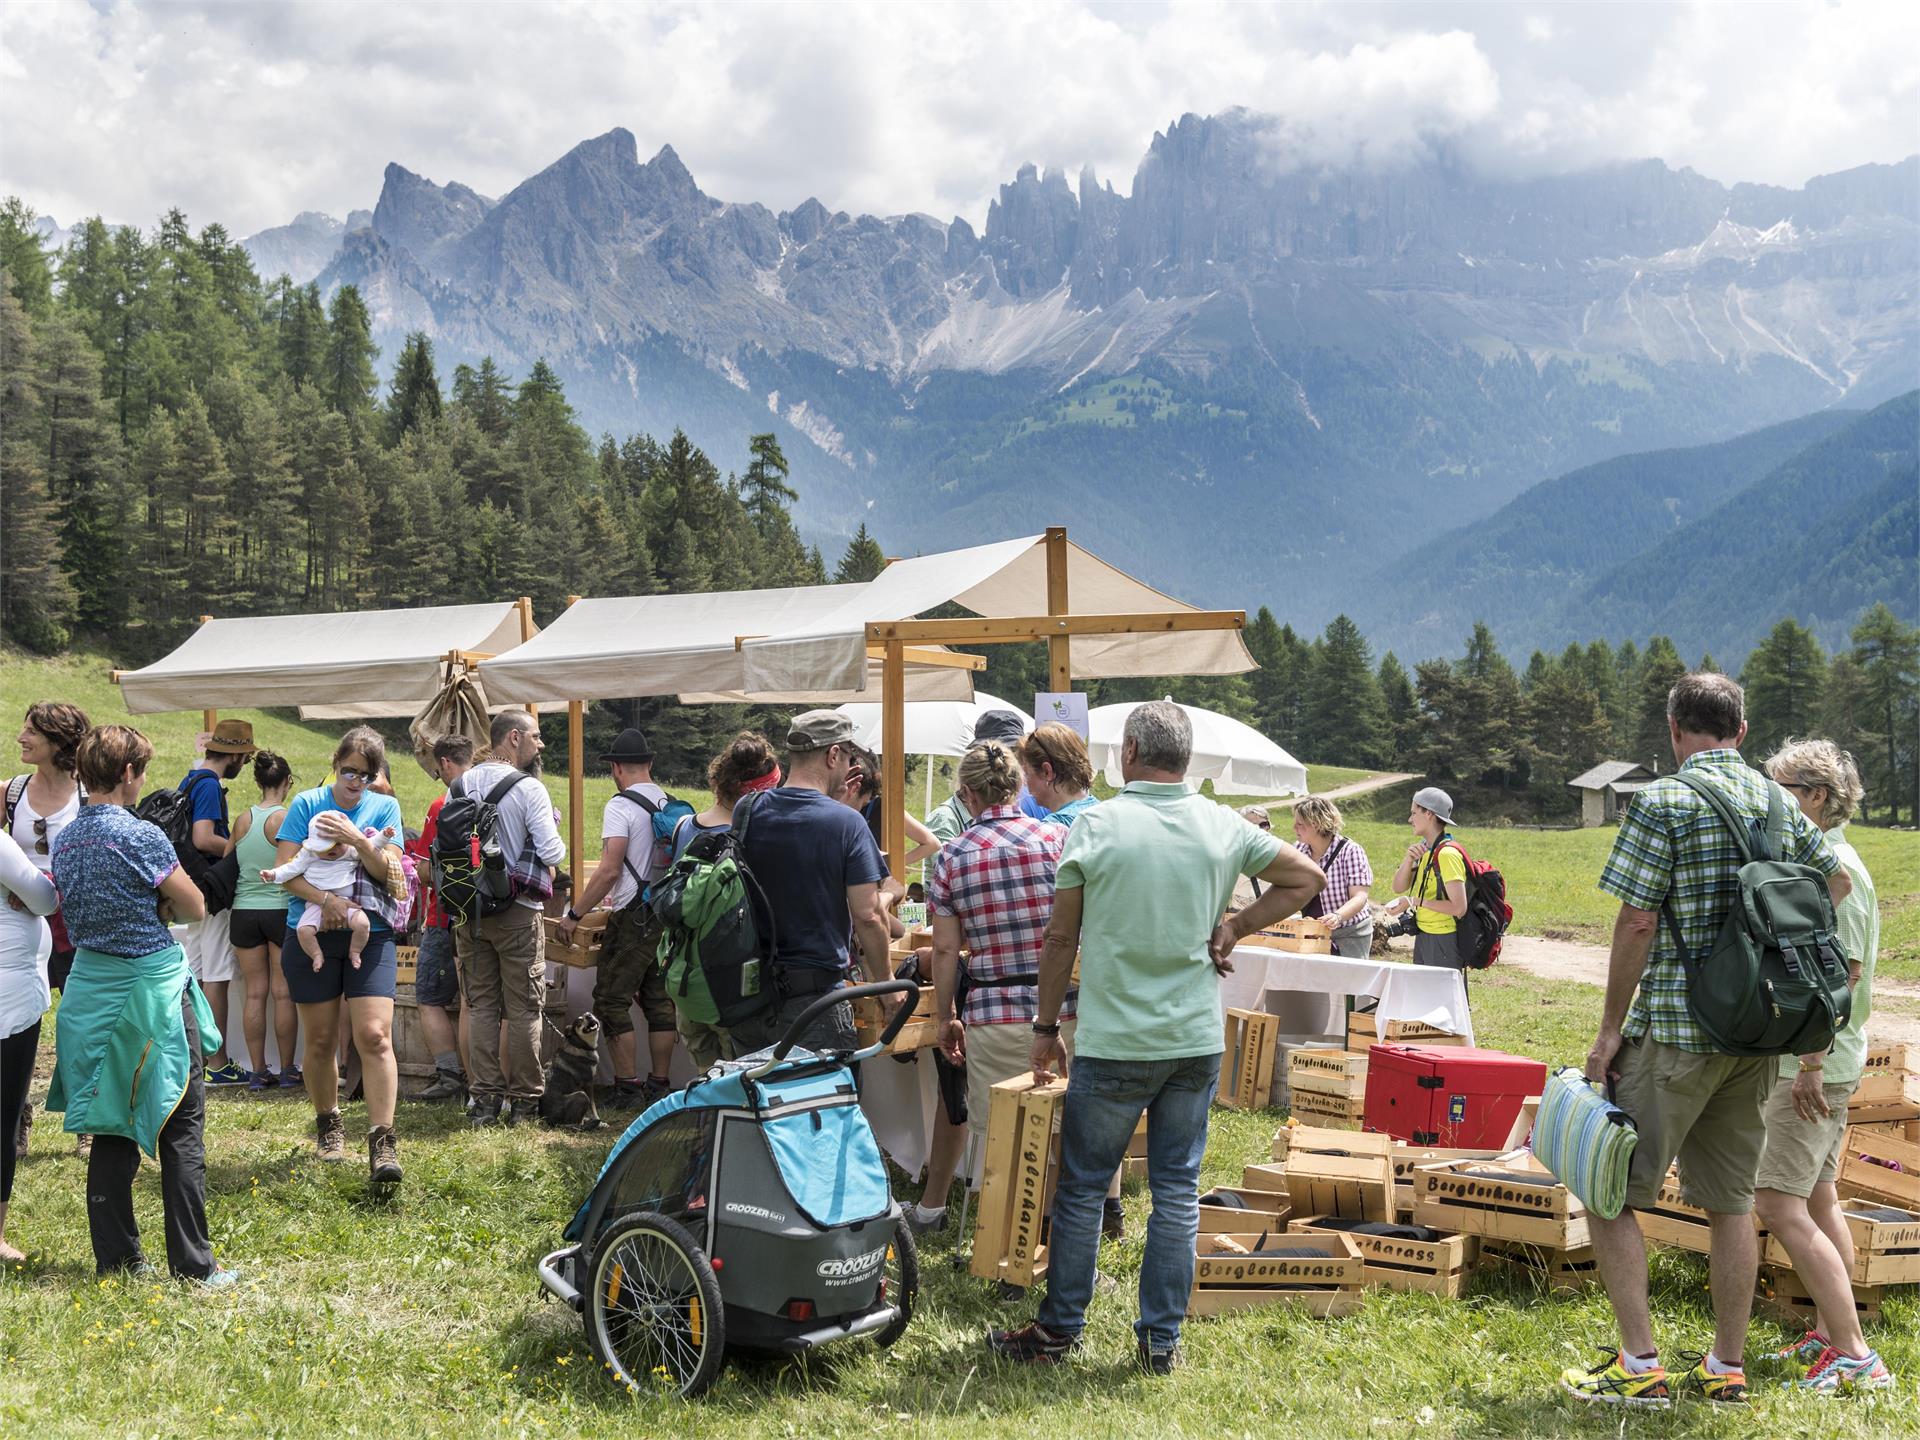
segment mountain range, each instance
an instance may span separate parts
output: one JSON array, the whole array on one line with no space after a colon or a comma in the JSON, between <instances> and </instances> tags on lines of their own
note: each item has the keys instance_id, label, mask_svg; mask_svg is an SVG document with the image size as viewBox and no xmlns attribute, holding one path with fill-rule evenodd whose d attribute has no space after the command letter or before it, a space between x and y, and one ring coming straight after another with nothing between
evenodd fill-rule
<instances>
[{"instance_id":1,"label":"mountain range","mask_svg":"<svg viewBox=\"0 0 1920 1440\"><path fill-rule=\"evenodd\" d=\"M1092 174L1022 167L991 202L979 230L964 217L850 215L812 199L787 212L707 196L670 146L644 161L624 128L587 140L498 199L388 164L376 206L340 225L312 213L247 241L261 271L361 288L389 362L410 329L434 336L442 371L489 353L516 374L544 355L592 428L687 432L725 464L743 464L747 434L774 428L793 463L803 527L826 542L864 522L899 554L1067 523L1077 538L1149 580L1201 603L1268 605L1300 626L1367 605L1337 579L1421 564L1435 542L1544 481L1618 456L1717 442L1826 409L1866 410L1908 390L1920 368L1920 157L1816 178L1799 189L1721 183L1651 160L1536 178L1483 174L1440 147L1401 165L1330 168L1289 155L1271 118L1235 111L1183 118L1153 139L1125 194ZM1425 640L1420 611L1384 598L1375 617L1387 644ZM1682 507L1716 502L1705 484Z\"/></svg>"}]
</instances>

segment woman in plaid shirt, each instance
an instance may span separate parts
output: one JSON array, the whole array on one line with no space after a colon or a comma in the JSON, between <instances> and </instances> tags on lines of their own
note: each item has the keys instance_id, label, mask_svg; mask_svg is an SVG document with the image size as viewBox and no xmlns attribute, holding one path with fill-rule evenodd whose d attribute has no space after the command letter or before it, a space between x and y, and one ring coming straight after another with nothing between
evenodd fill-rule
<instances>
[{"instance_id":1,"label":"woman in plaid shirt","mask_svg":"<svg viewBox=\"0 0 1920 1440\"><path fill-rule=\"evenodd\" d=\"M942 1049L950 1063L967 1065L968 1125L976 1141L984 1143L992 1085L1030 1071L1031 1025L1036 1012L1038 969L1044 933L1053 908L1056 870L1068 832L1058 823L1028 819L1017 806L1023 771L1012 749L998 741L977 742L960 761L957 792L972 820L929 864L926 886L934 939L933 960ZM1075 997L1070 990L1060 1014L1061 1038L1071 1056ZM1118 1221L1117 1191L1110 1203L1112 1225ZM959 954L969 952L963 969Z\"/></svg>"},{"instance_id":2,"label":"woman in plaid shirt","mask_svg":"<svg viewBox=\"0 0 1920 1440\"><path fill-rule=\"evenodd\" d=\"M1341 834L1343 818L1338 806L1323 797L1305 796L1293 806L1293 824L1298 849L1315 861L1326 875L1326 887L1301 913L1323 920L1333 932L1334 953L1345 957L1364 958L1370 954L1373 924L1369 901L1373 875L1366 852L1357 842Z\"/></svg>"}]
</instances>

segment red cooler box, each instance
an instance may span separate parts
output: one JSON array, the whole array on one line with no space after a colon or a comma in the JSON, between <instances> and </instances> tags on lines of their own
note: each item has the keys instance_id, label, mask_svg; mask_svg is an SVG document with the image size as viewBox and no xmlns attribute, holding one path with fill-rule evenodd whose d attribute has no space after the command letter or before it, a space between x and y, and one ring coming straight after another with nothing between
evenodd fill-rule
<instances>
[{"instance_id":1,"label":"red cooler box","mask_svg":"<svg viewBox=\"0 0 1920 1440\"><path fill-rule=\"evenodd\" d=\"M1494 1149L1505 1145L1526 1098L1542 1094L1547 1068L1542 1062L1493 1050L1462 1047L1426 1047L1376 1044L1369 1051L1364 1110L1365 1127L1415 1144L1464 1149Z\"/></svg>"}]
</instances>

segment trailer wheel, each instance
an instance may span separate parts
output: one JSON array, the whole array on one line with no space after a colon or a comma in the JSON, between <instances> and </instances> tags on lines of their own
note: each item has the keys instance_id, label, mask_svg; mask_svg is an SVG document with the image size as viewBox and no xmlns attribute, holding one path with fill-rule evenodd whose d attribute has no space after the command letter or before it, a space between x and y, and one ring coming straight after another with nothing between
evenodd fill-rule
<instances>
[{"instance_id":1,"label":"trailer wheel","mask_svg":"<svg viewBox=\"0 0 1920 1440\"><path fill-rule=\"evenodd\" d=\"M591 1347L616 1381L634 1393L676 1393L685 1399L699 1395L715 1381L724 1363L725 1337L724 1307L716 1275L697 1241L681 1223L653 1211L633 1211L616 1219L603 1232L588 1267L585 1322Z\"/></svg>"},{"instance_id":2,"label":"trailer wheel","mask_svg":"<svg viewBox=\"0 0 1920 1440\"><path fill-rule=\"evenodd\" d=\"M919 1265L916 1243L909 1227L903 1219L896 1223L894 1236L889 1245L882 1273L882 1300L899 1306L900 1314L896 1319L875 1334L876 1343L882 1348L889 1347L903 1335L912 1318L919 1286Z\"/></svg>"}]
</instances>

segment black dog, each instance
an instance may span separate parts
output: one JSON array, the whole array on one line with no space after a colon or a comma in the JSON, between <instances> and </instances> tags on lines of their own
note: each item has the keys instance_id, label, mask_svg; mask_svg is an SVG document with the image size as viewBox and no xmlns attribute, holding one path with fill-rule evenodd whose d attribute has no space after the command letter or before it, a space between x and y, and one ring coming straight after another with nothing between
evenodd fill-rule
<instances>
[{"instance_id":1,"label":"black dog","mask_svg":"<svg viewBox=\"0 0 1920 1440\"><path fill-rule=\"evenodd\" d=\"M582 1015L561 1036L561 1043L546 1072L544 1092L539 1103L541 1120L549 1126L592 1130L602 1125L591 1090L597 1066L601 1023L591 1012Z\"/></svg>"}]
</instances>

